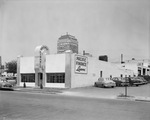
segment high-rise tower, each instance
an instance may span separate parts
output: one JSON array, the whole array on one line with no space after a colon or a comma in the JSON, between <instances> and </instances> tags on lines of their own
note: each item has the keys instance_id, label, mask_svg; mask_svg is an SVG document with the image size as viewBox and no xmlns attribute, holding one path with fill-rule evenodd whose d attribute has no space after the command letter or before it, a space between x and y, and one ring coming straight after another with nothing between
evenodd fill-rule
<instances>
[{"instance_id":1,"label":"high-rise tower","mask_svg":"<svg viewBox=\"0 0 150 120\"><path fill-rule=\"evenodd\" d=\"M57 53L64 53L66 51L70 50L74 53L78 53L78 42L76 38L74 36L70 35L67 33L67 34L62 36L58 39L57 46Z\"/></svg>"}]
</instances>

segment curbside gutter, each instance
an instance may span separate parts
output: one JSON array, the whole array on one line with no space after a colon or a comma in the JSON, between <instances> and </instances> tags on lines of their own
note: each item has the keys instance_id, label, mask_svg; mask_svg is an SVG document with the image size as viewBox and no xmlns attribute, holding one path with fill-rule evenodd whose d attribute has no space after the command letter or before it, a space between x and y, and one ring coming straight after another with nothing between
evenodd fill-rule
<instances>
[{"instance_id":1,"label":"curbside gutter","mask_svg":"<svg viewBox=\"0 0 150 120\"><path fill-rule=\"evenodd\" d=\"M132 96L122 97L118 97L117 95L117 99L127 100L136 101L150 102L150 97L146 97L138 96Z\"/></svg>"}]
</instances>

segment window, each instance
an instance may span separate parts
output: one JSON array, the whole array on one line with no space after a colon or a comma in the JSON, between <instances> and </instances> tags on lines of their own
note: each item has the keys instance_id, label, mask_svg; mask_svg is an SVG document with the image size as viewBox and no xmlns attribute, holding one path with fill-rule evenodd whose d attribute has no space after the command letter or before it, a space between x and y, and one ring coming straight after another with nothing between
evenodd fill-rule
<instances>
[{"instance_id":1,"label":"window","mask_svg":"<svg viewBox=\"0 0 150 120\"><path fill-rule=\"evenodd\" d=\"M123 75L123 74L121 74L120 76L122 79Z\"/></svg>"},{"instance_id":2,"label":"window","mask_svg":"<svg viewBox=\"0 0 150 120\"><path fill-rule=\"evenodd\" d=\"M102 75L102 71L100 71L100 77L104 76Z\"/></svg>"},{"instance_id":3,"label":"window","mask_svg":"<svg viewBox=\"0 0 150 120\"><path fill-rule=\"evenodd\" d=\"M47 83L65 83L65 73L47 73Z\"/></svg>"},{"instance_id":4,"label":"window","mask_svg":"<svg viewBox=\"0 0 150 120\"><path fill-rule=\"evenodd\" d=\"M21 82L35 82L35 74L21 74Z\"/></svg>"}]
</instances>

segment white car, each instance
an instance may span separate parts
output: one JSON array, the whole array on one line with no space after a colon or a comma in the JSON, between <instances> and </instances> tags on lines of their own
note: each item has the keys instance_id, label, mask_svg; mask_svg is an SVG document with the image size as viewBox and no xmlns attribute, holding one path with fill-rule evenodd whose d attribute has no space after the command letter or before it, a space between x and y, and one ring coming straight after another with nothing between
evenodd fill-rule
<instances>
[{"instance_id":1,"label":"white car","mask_svg":"<svg viewBox=\"0 0 150 120\"><path fill-rule=\"evenodd\" d=\"M13 90L13 89L15 85L15 81L14 80L10 80L10 81L4 78L0 78L0 89L8 89Z\"/></svg>"},{"instance_id":2,"label":"white car","mask_svg":"<svg viewBox=\"0 0 150 120\"><path fill-rule=\"evenodd\" d=\"M113 87L111 88L116 87L116 83L114 81L102 78L99 78L98 81L96 81L94 85L96 86L94 87L105 87L103 88L108 87Z\"/></svg>"}]
</instances>

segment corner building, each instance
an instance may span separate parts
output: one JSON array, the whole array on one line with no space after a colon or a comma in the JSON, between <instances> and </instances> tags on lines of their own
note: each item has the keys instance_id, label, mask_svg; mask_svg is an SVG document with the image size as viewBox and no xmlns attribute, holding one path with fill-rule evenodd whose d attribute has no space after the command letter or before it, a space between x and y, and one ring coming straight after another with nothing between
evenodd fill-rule
<instances>
[{"instance_id":1,"label":"corner building","mask_svg":"<svg viewBox=\"0 0 150 120\"><path fill-rule=\"evenodd\" d=\"M61 54L46 54L48 49L47 47L39 46L37 50L38 50L40 56L36 55L32 57L18 57L17 76L17 82L18 86L23 86L24 82L26 83L26 86L34 87L38 87L42 84L44 87L59 88L72 88L89 86L93 86L95 81L97 81L99 77L110 78L110 76L114 77L118 77L122 75L123 77L128 76L133 76L133 72L132 71L128 71L124 69L119 68L113 64L109 62L101 61L96 58L88 56L70 52L65 52ZM43 52L44 57L43 57L41 52Z\"/></svg>"}]
</instances>

